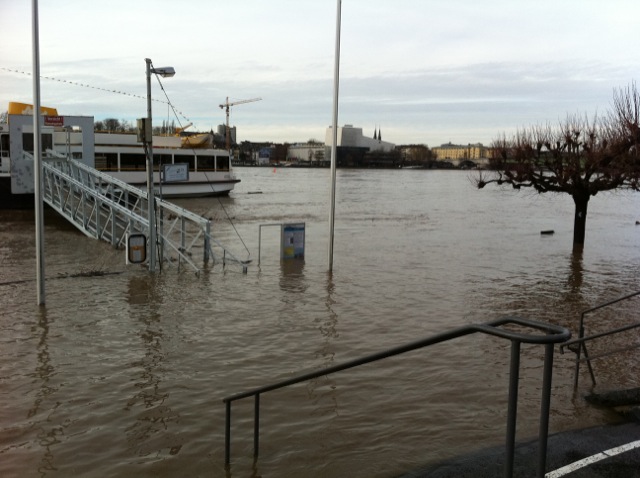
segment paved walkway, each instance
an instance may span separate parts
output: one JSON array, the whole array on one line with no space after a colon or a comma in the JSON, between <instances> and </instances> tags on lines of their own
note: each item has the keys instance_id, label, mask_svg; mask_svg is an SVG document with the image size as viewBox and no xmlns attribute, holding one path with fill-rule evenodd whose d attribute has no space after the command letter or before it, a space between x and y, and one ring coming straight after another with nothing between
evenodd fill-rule
<instances>
[{"instance_id":1,"label":"paved walkway","mask_svg":"<svg viewBox=\"0 0 640 478\"><path fill-rule=\"evenodd\" d=\"M546 478L640 478L640 422L634 422L617 425L598 427L549 435L547 457ZM504 447L496 447L423 468L399 478L494 478L504 476ZM530 478L536 476L537 464L537 441L517 445L514 460L514 478Z\"/></svg>"}]
</instances>

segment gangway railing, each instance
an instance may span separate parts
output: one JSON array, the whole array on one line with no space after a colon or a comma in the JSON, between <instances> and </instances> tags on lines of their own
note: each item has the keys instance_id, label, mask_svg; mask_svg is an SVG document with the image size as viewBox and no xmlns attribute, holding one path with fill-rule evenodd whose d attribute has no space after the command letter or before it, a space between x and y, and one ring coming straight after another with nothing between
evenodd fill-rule
<instances>
[{"instance_id":1,"label":"gangway railing","mask_svg":"<svg viewBox=\"0 0 640 478\"><path fill-rule=\"evenodd\" d=\"M600 333L589 336L585 336L585 321L586 315L602 309L633 298L640 295L640 291L638 291L598 305L582 312L580 318L578 337L571 341L564 343L560 348L561 353L564 353L564 347L568 348L576 354L574 382L574 390L578 387L581 362L586 361L593 386L597 385L592 364L594 360L640 347L640 344L635 344L630 346L626 346L601 353L596 356L591 356L587 349L586 343L594 340L624 332L640 327L640 322L635 322ZM584 359L581 357L584 353Z\"/></svg>"},{"instance_id":2,"label":"gangway railing","mask_svg":"<svg viewBox=\"0 0 640 478\"><path fill-rule=\"evenodd\" d=\"M106 241L116 248L124 247L128 234L143 233L149 237L148 197L147 192L54 151L48 150L43 162L43 200L51 207L68 220L88 237ZM211 235L211 222L207 219L167 201L154 197L156 219L155 223L160 229L156 234L161 265L175 266L179 268L184 264L199 272L211 261L216 264L238 263L246 273L248 261L240 260ZM202 255L201 267L194 255L199 249ZM25 159L33 161L33 156L25 152Z\"/></svg>"},{"instance_id":3,"label":"gangway railing","mask_svg":"<svg viewBox=\"0 0 640 478\"><path fill-rule=\"evenodd\" d=\"M465 326L410 343L330 367L226 397L223 401L226 407L225 434L225 466L230 468L231 426L231 404L235 401L254 396L254 461L259 455L260 396L265 393L366 364L475 333L483 333L511 341L511 353L510 364L504 477L513 477L518 394L521 343L545 345L541 404L539 424L537 478L545 477L554 348L555 344L567 341L570 337L570 331L563 327L515 317L508 317L490 322ZM515 329L529 329L544 334L534 334L519 332Z\"/></svg>"}]
</instances>

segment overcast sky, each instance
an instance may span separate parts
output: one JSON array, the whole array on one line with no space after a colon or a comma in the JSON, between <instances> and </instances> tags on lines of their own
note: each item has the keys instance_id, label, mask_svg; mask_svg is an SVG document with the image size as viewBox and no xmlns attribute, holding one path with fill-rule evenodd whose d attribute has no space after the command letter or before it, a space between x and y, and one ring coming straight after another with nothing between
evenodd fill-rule
<instances>
[{"instance_id":1,"label":"overcast sky","mask_svg":"<svg viewBox=\"0 0 640 478\"><path fill-rule=\"evenodd\" d=\"M610 108L614 91L636 81L640 64L639 28L640 0L342 0L339 124L360 126L369 137L380 127L383 139L396 144L489 143L500 134L514 132L519 127L563 120L568 113L602 114ZM209 130L226 121L220 103L260 97L261 101L231 107L231 124L238 128L238 140L289 142L324 139L326 127L331 124L337 3L333 0L104 0L40 0L40 62L42 78L41 91L42 105L57 107L60 113L133 120L146 115L145 57L151 58L155 67L174 66L177 76L162 81L168 96L182 116L177 117L182 123L193 122L197 130ZM0 110L6 110L9 101L32 103L32 51L31 2L26 0L0 0ZM174 118L162 103L154 103L154 124ZM154 80L152 97L164 100L164 94ZM64 80L93 87L74 86ZM134 96L103 91L117 90Z\"/></svg>"}]
</instances>

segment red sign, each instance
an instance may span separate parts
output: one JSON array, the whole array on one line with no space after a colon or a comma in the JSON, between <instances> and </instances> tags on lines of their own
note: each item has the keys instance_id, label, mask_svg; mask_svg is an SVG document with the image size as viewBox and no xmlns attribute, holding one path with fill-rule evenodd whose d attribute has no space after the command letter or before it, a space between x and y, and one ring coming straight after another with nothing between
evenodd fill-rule
<instances>
[{"instance_id":1,"label":"red sign","mask_svg":"<svg viewBox=\"0 0 640 478\"><path fill-rule=\"evenodd\" d=\"M57 126L61 127L64 126L64 117L62 116L44 116L44 125L47 126Z\"/></svg>"}]
</instances>

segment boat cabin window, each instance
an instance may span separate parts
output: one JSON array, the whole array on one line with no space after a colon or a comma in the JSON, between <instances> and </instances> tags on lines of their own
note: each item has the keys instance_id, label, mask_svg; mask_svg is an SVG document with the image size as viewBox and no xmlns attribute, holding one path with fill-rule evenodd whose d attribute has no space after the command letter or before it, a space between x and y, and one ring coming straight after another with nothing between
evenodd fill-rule
<instances>
[{"instance_id":1,"label":"boat cabin window","mask_svg":"<svg viewBox=\"0 0 640 478\"><path fill-rule=\"evenodd\" d=\"M95 168L102 171L117 171L117 153L96 153L95 158Z\"/></svg>"},{"instance_id":2,"label":"boat cabin window","mask_svg":"<svg viewBox=\"0 0 640 478\"><path fill-rule=\"evenodd\" d=\"M215 170L215 157L213 156L199 156L197 157L198 163L198 171L204 171L208 170L211 171Z\"/></svg>"},{"instance_id":3,"label":"boat cabin window","mask_svg":"<svg viewBox=\"0 0 640 478\"><path fill-rule=\"evenodd\" d=\"M121 166L121 170L125 171L128 170L146 170L146 157L144 154L130 153L121 153L120 158Z\"/></svg>"},{"instance_id":4,"label":"boat cabin window","mask_svg":"<svg viewBox=\"0 0 640 478\"><path fill-rule=\"evenodd\" d=\"M229 157L227 156L218 156L217 159L217 170L220 170L229 171L230 167L229 162Z\"/></svg>"},{"instance_id":5,"label":"boat cabin window","mask_svg":"<svg viewBox=\"0 0 640 478\"><path fill-rule=\"evenodd\" d=\"M34 153L34 137L33 133L22 133L23 145L23 150L30 153ZM53 149L53 134L41 134L41 147L42 153L48 149Z\"/></svg>"},{"instance_id":6,"label":"boat cabin window","mask_svg":"<svg viewBox=\"0 0 640 478\"><path fill-rule=\"evenodd\" d=\"M195 171L195 156L176 156L175 158L175 162L178 163L188 163L188 167L189 171Z\"/></svg>"},{"instance_id":7,"label":"boat cabin window","mask_svg":"<svg viewBox=\"0 0 640 478\"><path fill-rule=\"evenodd\" d=\"M180 151L173 155L173 161L169 161L174 164L184 164L184 163L188 164L188 168L191 172L195 171L195 157L193 154L189 154L185 152Z\"/></svg>"},{"instance_id":8,"label":"boat cabin window","mask_svg":"<svg viewBox=\"0 0 640 478\"><path fill-rule=\"evenodd\" d=\"M172 155L168 154L158 154L154 153L153 157L154 161L154 170L158 170L159 167L160 169L160 165L168 164L172 164Z\"/></svg>"}]
</instances>

